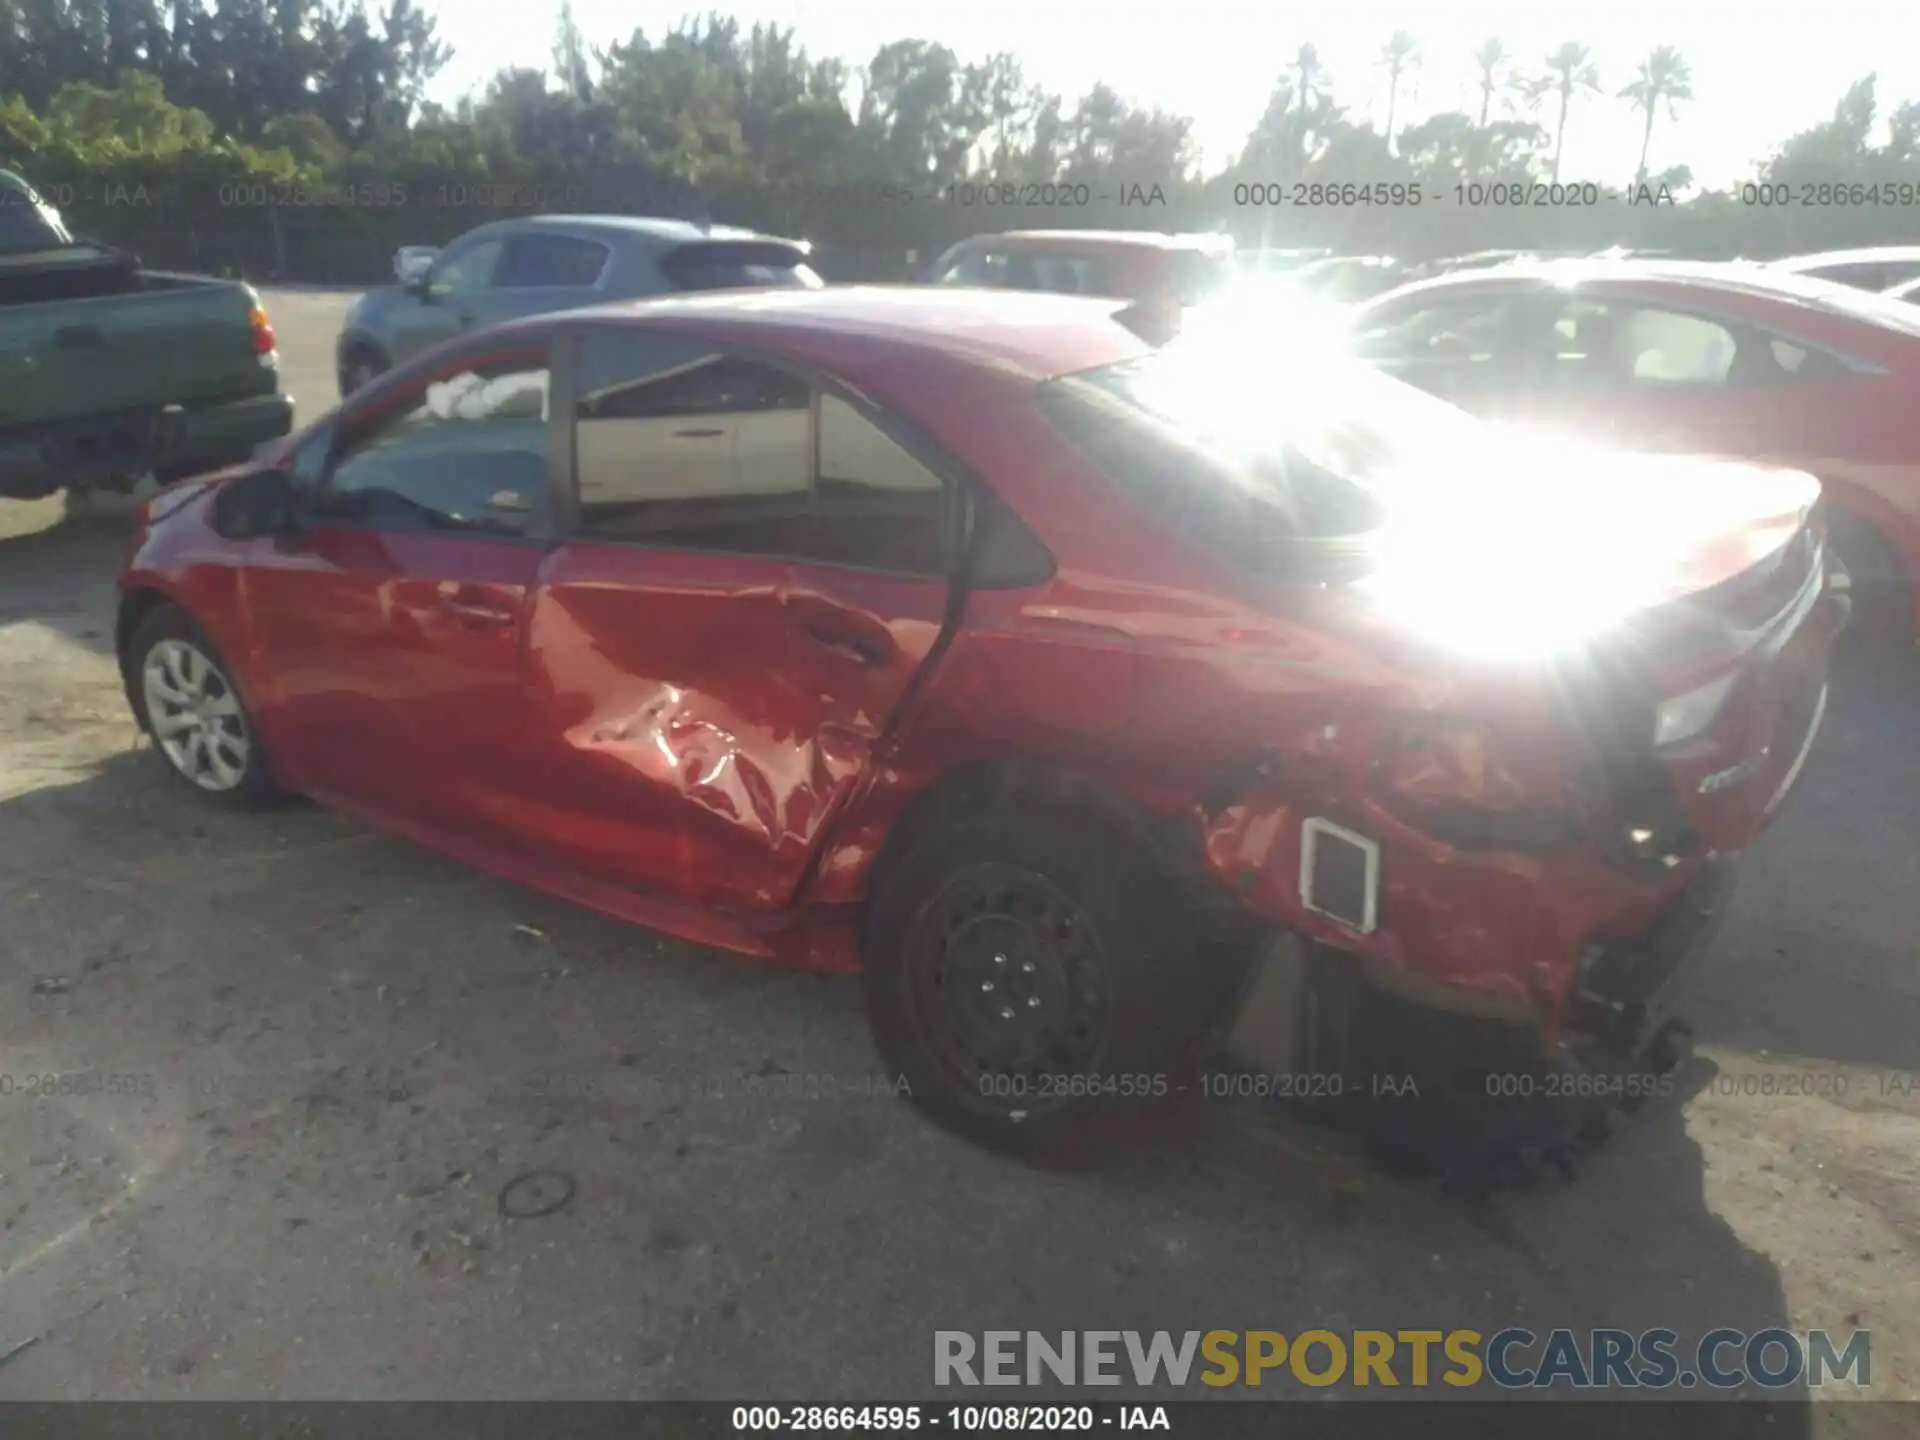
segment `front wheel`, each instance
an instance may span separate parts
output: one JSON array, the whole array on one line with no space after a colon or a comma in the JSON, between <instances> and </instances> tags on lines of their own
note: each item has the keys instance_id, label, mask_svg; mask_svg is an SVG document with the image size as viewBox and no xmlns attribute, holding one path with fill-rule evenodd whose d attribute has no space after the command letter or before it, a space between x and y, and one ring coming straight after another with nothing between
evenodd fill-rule
<instances>
[{"instance_id":1,"label":"front wheel","mask_svg":"<svg viewBox=\"0 0 1920 1440\"><path fill-rule=\"evenodd\" d=\"M124 656L130 701L138 721L173 774L207 799L239 809L260 809L283 798L251 714L227 666L210 641L185 611L168 604L149 614L137 628Z\"/></svg>"},{"instance_id":2,"label":"front wheel","mask_svg":"<svg viewBox=\"0 0 1920 1440\"><path fill-rule=\"evenodd\" d=\"M1024 1152L1057 1148L1076 1136L1097 1113L1149 1102L1170 1092L1169 1063L1191 1037L1179 986L1192 984L1193 945L1176 887L1141 848L1103 822L1075 811L1040 807L969 817L925 838L892 869L873 898L862 946L871 1029L892 1074L905 1078L913 1101L941 1125L977 1143Z\"/></svg>"}]
</instances>

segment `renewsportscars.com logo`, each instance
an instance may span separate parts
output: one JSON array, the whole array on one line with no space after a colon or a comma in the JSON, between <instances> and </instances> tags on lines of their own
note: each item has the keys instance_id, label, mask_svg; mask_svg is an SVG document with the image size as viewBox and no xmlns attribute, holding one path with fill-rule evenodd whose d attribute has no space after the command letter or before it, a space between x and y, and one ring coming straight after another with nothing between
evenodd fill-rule
<instances>
[{"instance_id":1,"label":"renewsportscars.com logo","mask_svg":"<svg viewBox=\"0 0 1920 1440\"><path fill-rule=\"evenodd\" d=\"M1848 1331L1842 1344L1828 1331L1714 1329L1686 1348L1675 1330L1553 1330L1543 1335L1510 1327L1488 1336L1473 1330L1308 1330L1291 1336L1279 1331L1137 1332L935 1331L934 1376L936 1386L1188 1386L1339 1385L1423 1388L1437 1384L1460 1388L1492 1385L1503 1389L1696 1388L1731 1390L1748 1385L1767 1390L1845 1382L1864 1388L1871 1383L1871 1332Z\"/></svg>"}]
</instances>

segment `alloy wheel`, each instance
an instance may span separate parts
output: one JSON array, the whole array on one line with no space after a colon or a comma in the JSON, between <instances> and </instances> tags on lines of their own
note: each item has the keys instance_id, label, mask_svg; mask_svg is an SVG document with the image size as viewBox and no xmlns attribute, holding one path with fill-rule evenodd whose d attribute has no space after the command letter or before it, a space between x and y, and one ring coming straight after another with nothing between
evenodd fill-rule
<instances>
[{"instance_id":1,"label":"alloy wheel","mask_svg":"<svg viewBox=\"0 0 1920 1440\"><path fill-rule=\"evenodd\" d=\"M244 782L250 764L252 743L236 689L214 661L198 647L185 640L168 637L149 649L142 667L142 689L149 726L160 749L177 771L197 787L214 794L234 790Z\"/></svg>"}]
</instances>

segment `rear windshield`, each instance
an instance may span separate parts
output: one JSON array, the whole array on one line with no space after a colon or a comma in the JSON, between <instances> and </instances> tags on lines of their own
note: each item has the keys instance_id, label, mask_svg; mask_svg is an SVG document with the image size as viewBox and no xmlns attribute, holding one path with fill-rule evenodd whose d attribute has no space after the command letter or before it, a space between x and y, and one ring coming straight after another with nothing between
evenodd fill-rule
<instances>
[{"instance_id":1,"label":"rear windshield","mask_svg":"<svg viewBox=\"0 0 1920 1440\"><path fill-rule=\"evenodd\" d=\"M25 254L71 246L72 240L54 211L44 205L36 195L0 182L0 254Z\"/></svg>"},{"instance_id":2,"label":"rear windshield","mask_svg":"<svg viewBox=\"0 0 1920 1440\"><path fill-rule=\"evenodd\" d=\"M1911 336L1920 337L1920 312L1911 303L1889 295L1854 289L1840 284L1814 281L1821 290L1814 302L1822 308Z\"/></svg>"},{"instance_id":3,"label":"rear windshield","mask_svg":"<svg viewBox=\"0 0 1920 1440\"><path fill-rule=\"evenodd\" d=\"M1241 566L1264 574L1285 568L1281 553L1292 544L1361 539L1377 530L1386 516L1386 492L1396 478L1426 458L1484 453L1488 429L1462 412L1357 362L1333 355L1284 379L1239 355L1176 345L1157 353L1049 381L1039 391L1042 409L1056 429L1116 481L1176 528Z\"/></svg>"},{"instance_id":4,"label":"rear windshield","mask_svg":"<svg viewBox=\"0 0 1920 1440\"><path fill-rule=\"evenodd\" d=\"M1190 306L1200 304L1212 299L1226 286L1239 277L1230 254L1190 250L1174 251L1173 280L1180 304Z\"/></svg>"},{"instance_id":5,"label":"rear windshield","mask_svg":"<svg viewBox=\"0 0 1920 1440\"><path fill-rule=\"evenodd\" d=\"M690 291L756 287L823 288L824 282L806 263L806 253L793 246L758 242L716 242L679 247L662 264L669 279L679 288Z\"/></svg>"}]
</instances>

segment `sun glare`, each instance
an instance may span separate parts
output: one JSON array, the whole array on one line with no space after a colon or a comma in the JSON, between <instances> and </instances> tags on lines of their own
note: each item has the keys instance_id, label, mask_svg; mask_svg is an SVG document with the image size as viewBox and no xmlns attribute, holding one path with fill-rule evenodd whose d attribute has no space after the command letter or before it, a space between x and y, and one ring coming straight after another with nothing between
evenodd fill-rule
<instances>
[{"instance_id":1,"label":"sun glare","mask_svg":"<svg viewBox=\"0 0 1920 1440\"><path fill-rule=\"evenodd\" d=\"M1753 477L1707 461L1636 455L1555 435L1491 426L1357 361L1348 349L1340 308L1310 301L1280 284L1255 280L1189 312L1181 334L1135 381L1136 398L1228 453L1255 456L1294 443L1312 460L1382 499L1388 518L1368 540L1377 561L1360 587L1398 624L1480 658L1519 660L1579 645L1628 615L1664 599L1691 553L1753 489ZM1650 531L1643 519L1652 508L1676 522Z\"/></svg>"}]
</instances>

